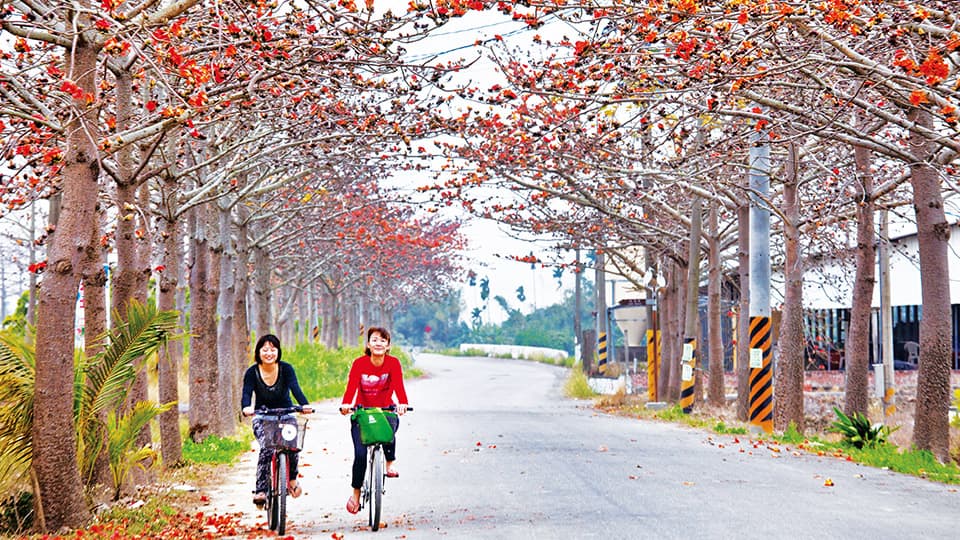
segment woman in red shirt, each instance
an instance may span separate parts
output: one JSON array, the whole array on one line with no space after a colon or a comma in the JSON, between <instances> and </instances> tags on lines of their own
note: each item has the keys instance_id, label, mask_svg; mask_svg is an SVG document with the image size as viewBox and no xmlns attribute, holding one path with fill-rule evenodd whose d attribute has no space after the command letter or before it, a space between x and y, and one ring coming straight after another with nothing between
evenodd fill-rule
<instances>
[{"instance_id":1,"label":"woman in red shirt","mask_svg":"<svg viewBox=\"0 0 960 540\"><path fill-rule=\"evenodd\" d=\"M367 332L367 342L363 356L354 359L340 409L342 415L350 414L352 406L385 408L395 405L393 399L394 393L399 402L396 406L396 415L403 415L407 409L408 402L403 383L402 367L398 359L388 354L390 343L390 334L384 327L370 327ZM359 424L354 419L351 423L351 431L355 453L352 469L352 484L353 492L346 505L347 510L351 513L358 513L360 505L360 494L366 467L367 451L360 438ZM399 473L394 470L392 466L396 458L395 442L383 445L387 477L398 477ZM393 415L387 415L393 429L397 431L400 419Z\"/></svg>"}]
</instances>

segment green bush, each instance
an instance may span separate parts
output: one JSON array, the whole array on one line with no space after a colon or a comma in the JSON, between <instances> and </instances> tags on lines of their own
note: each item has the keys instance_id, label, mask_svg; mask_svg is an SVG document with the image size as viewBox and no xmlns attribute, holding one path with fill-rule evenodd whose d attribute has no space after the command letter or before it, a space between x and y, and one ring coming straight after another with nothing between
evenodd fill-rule
<instances>
[{"instance_id":1,"label":"green bush","mask_svg":"<svg viewBox=\"0 0 960 540\"><path fill-rule=\"evenodd\" d=\"M891 433L899 427L891 428L882 424L871 424L866 416L858 412L848 416L838 409L833 407L838 419L831 424L829 431L839 433L843 436L845 441L860 450L866 446L874 446L884 444Z\"/></svg>"}]
</instances>

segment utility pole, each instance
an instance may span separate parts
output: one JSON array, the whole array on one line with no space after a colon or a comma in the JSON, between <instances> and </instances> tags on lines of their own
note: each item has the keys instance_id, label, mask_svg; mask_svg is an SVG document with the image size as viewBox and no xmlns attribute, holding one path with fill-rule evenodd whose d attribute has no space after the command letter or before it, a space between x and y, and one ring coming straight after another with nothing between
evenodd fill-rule
<instances>
[{"instance_id":1,"label":"utility pole","mask_svg":"<svg viewBox=\"0 0 960 540\"><path fill-rule=\"evenodd\" d=\"M575 250L575 269L574 276L575 280L574 317L574 327L575 345L579 350L582 343L582 272L583 270L580 257L582 255L578 246Z\"/></svg>"},{"instance_id":2,"label":"utility pole","mask_svg":"<svg viewBox=\"0 0 960 540\"><path fill-rule=\"evenodd\" d=\"M770 234L768 200L770 184L770 147L767 133L756 129L751 136L751 144L749 150L748 177L751 194L750 219L750 311L749 337L750 341L749 374L749 400L748 411L751 427L769 433L773 431L773 390L772 341L770 295Z\"/></svg>"},{"instance_id":3,"label":"utility pole","mask_svg":"<svg viewBox=\"0 0 960 540\"><path fill-rule=\"evenodd\" d=\"M601 374L605 373L607 366L607 316L605 270L605 257L601 246L595 250L596 255L595 260L596 267L595 271L597 327L598 351L598 370Z\"/></svg>"},{"instance_id":4,"label":"utility pole","mask_svg":"<svg viewBox=\"0 0 960 540\"><path fill-rule=\"evenodd\" d=\"M880 219L879 264L881 347L881 355L883 367L883 394L882 399L885 417L889 417L893 415L896 409L895 402L895 378L893 348L891 301L891 289L889 275L890 262L889 243L889 217L887 209L882 209Z\"/></svg>"}]
</instances>

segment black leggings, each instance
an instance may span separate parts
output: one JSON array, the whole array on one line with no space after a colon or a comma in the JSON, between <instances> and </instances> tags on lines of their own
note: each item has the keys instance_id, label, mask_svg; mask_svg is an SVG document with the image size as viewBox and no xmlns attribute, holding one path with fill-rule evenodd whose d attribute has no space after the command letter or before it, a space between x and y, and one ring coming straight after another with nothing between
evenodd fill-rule
<instances>
[{"instance_id":1,"label":"black leggings","mask_svg":"<svg viewBox=\"0 0 960 540\"><path fill-rule=\"evenodd\" d=\"M359 489L362 487L367 463L367 447L361 443L359 423L355 420L351 420L351 432L354 448L354 460L352 468L352 479L351 486L355 489ZM385 460L393 462L396 458L396 446L395 441L391 443L382 444ZM385 416L396 434L399 427L399 417L394 414L389 414Z\"/></svg>"},{"instance_id":2,"label":"black leggings","mask_svg":"<svg viewBox=\"0 0 960 540\"><path fill-rule=\"evenodd\" d=\"M252 422L253 432L260 446L258 458L256 477L256 492L263 493L267 493L270 483L270 471L272 459L274 453L273 449L265 448L266 444L264 437L263 421L260 417L255 417ZM298 478L298 452L292 452L288 454L289 458L289 480L294 480ZM285 420L293 419L293 416L287 416Z\"/></svg>"}]
</instances>

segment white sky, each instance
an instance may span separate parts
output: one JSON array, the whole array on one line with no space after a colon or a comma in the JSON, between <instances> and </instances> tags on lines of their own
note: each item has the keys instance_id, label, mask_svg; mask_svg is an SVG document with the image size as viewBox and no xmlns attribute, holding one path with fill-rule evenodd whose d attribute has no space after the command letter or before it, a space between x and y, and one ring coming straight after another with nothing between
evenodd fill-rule
<instances>
[{"instance_id":1,"label":"white sky","mask_svg":"<svg viewBox=\"0 0 960 540\"><path fill-rule=\"evenodd\" d=\"M553 276L554 268L538 266L532 269L530 264L511 260L512 256L534 255L540 257L552 251L550 243L544 240L528 241L515 238L493 221L470 217L463 211L450 214L466 223L462 229L472 246L465 254L465 266L477 273L477 286L468 286L465 277L462 289L461 319L470 325L473 308L485 308L482 315L483 322L501 322L507 315L493 297L502 296L507 302L509 307L527 314L535 309L552 305L562 301L565 291L574 289L573 271L566 270L562 277L562 287ZM501 35L508 44L513 39L528 44L536 33L546 37L552 33L548 25L534 29L497 11L481 13L471 13L462 18L452 19L429 38L407 47L409 59L425 59L439 54L438 62L462 58L475 59L484 49L473 46L478 41L485 41ZM502 79L487 59L481 59L472 65L461 80L470 80L474 85L486 89ZM396 11L405 10L407 3L399 0L376 0L377 9L393 6ZM480 279L489 278L490 294L486 304L480 300ZM415 176L395 179L408 185L419 182ZM523 286L525 302L518 301L517 288ZM482 104L462 102L477 109L484 108ZM564 259L574 260L574 253L564 254ZM428 177L422 183L429 183Z\"/></svg>"}]
</instances>

